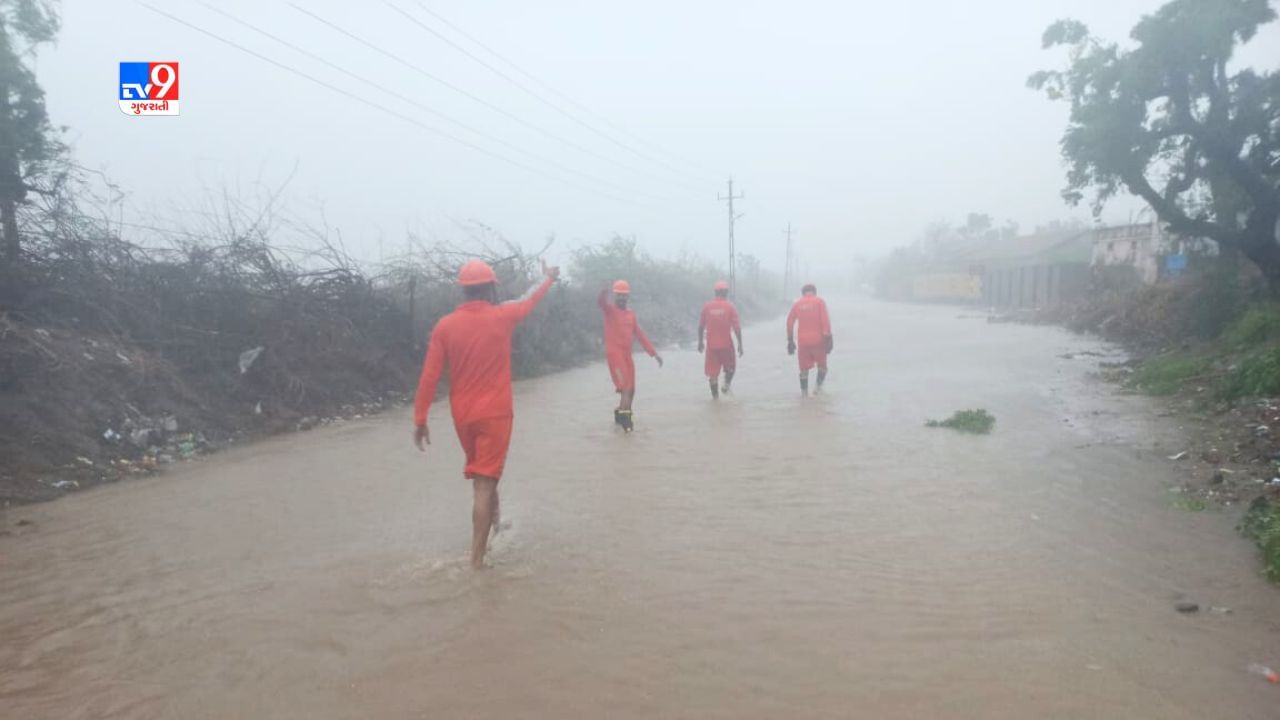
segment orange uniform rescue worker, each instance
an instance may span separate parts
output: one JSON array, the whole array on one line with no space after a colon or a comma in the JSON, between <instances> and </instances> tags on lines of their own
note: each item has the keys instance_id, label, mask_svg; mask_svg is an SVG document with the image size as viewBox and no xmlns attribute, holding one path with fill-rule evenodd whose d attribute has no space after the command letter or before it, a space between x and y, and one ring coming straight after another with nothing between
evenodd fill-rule
<instances>
[{"instance_id":1,"label":"orange uniform rescue worker","mask_svg":"<svg viewBox=\"0 0 1280 720\"><path fill-rule=\"evenodd\" d=\"M471 564L476 569L483 567L490 529L497 530L500 510L497 486L503 472L511 436L513 417L511 354L513 330L537 307L559 275L559 268L544 268L545 278L528 298L504 304L497 304L497 277L489 264L474 259L463 265L458 278L466 301L434 325L415 398L415 443L421 451L431 442L426 419L440 379L447 365L450 378L450 402L455 428L466 457L464 475L473 481L474 496Z\"/></svg>"},{"instance_id":2,"label":"orange uniform rescue worker","mask_svg":"<svg viewBox=\"0 0 1280 720\"><path fill-rule=\"evenodd\" d=\"M664 361L639 325L633 310L628 309L630 287L626 280L617 280L612 287L614 302L608 303L609 288L602 289L598 297L598 303L604 318L604 341L609 371L620 398L619 406L615 410L615 423L629 433L633 428L632 407L635 391L635 369L633 357L633 344L637 339L645 351L657 361L660 368Z\"/></svg>"},{"instance_id":3,"label":"orange uniform rescue worker","mask_svg":"<svg viewBox=\"0 0 1280 720\"><path fill-rule=\"evenodd\" d=\"M736 336L738 358L744 353L739 316L735 306L728 300L729 283L722 280L714 285L715 298L707 302L702 309L698 333L698 350L705 353L705 371L709 381L712 397L718 399L721 389L718 376L723 368L724 374L723 392L729 395L736 368L736 362L732 334Z\"/></svg>"},{"instance_id":4,"label":"orange uniform rescue worker","mask_svg":"<svg viewBox=\"0 0 1280 720\"><path fill-rule=\"evenodd\" d=\"M803 395L809 395L809 374L814 365L818 368L816 393L820 392L827 375L827 356L833 349L833 339L828 311L824 300L818 297L814 284L806 284L802 289L802 297L795 302L787 318L787 338L789 355L799 353L800 385ZM799 327L798 338L794 331L797 323Z\"/></svg>"}]
</instances>

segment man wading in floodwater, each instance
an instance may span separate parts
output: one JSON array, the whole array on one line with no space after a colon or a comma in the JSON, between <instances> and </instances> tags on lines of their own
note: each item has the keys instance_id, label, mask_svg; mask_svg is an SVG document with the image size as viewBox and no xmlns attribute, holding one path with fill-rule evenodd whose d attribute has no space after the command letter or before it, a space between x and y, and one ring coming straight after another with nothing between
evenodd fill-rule
<instances>
[{"instance_id":1,"label":"man wading in floodwater","mask_svg":"<svg viewBox=\"0 0 1280 720\"><path fill-rule=\"evenodd\" d=\"M450 402L455 428L466 457L464 475L473 481L474 497L471 566L482 568L491 527L496 532L500 513L497 486L503 471L511 438L513 411L511 357L513 331L537 306L559 275L559 268L543 266L544 280L527 299L497 305L497 278L491 266L475 259L464 264L457 278L466 300L433 328L415 399L415 444L422 451L430 441L426 417L446 365L450 375Z\"/></svg>"},{"instance_id":2,"label":"man wading in floodwater","mask_svg":"<svg viewBox=\"0 0 1280 720\"><path fill-rule=\"evenodd\" d=\"M619 406L615 410L615 423L628 432L633 431L632 405L635 393L635 369L633 357L633 344L637 339L645 351L662 367L663 360L639 325L633 310L628 309L630 286L626 280L617 280L612 287L614 302L608 303L609 288L602 289L598 297L598 303L604 318L604 342L610 375L620 396Z\"/></svg>"},{"instance_id":3,"label":"man wading in floodwater","mask_svg":"<svg viewBox=\"0 0 1280 720\"><path fill-rule=\"evenodd\" d=\"M800 386L803 396L809 395L809 373L816 364L818 370L815 394L820 392L827 375L827 356L833 349L833 339L829 317L825 301L818 297L814 284L806 284L802 289L802 297L795 302L787 318L787 338L789 355L799 353ZM794 331L797 324L799 328L798 339Z\"/></svg>"},{"instance_id":4,"label":"man wading in floodwater","mask_svg":"<svg viewBox=\"0 0 1280 720\"><path fill-rule=\"evenodd\" d=\"M736 369L736 362L731 331L737 337L737 356L741 357L743 351L742 336L738 313L735 307L728 299L729 282L721 280L714 285L715 298L705 304L702 310L698 332L698 350L705 353L705 372L708 378L712 397L718 399L721 391L719 376L722 369L724 373L723 393L728 394L731 390L731 385ZM704 329L706 334L704 344Z\"/></svg>"}]
</instances>

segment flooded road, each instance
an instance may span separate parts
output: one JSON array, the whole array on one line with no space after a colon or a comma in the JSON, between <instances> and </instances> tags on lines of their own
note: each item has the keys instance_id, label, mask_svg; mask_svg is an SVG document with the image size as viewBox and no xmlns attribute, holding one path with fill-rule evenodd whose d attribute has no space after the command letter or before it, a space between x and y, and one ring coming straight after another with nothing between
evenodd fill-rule
<instances>
[{"instance_id":1,"label":"flooded road","mask_svg":"<svg viewBox=\"0 0 1280 720\"><path fill-rule=\"evenodd\" d=\"M610 425L615 396L600 364L518 385L515 441L502 491L507 530L498 538L490 572L465 571L471 488L459 475L462 457L442 410L428 455L411 449L409 411L285 437L228 452L165 474L0 514L0 613L0 716L7 718L1163 718L1276 718L1280 691L1244 670L1252 661L1280 665L1280 594L1258 578L1254 551L1219 514L1172 510L1166 489L1178 431L1143 401L1087 378L1099 358L1062 354L1105 348L1054 328L996 325L947 309L832 302L836 346L827 396L801 402L780 321L750 328L735 397L712 404L694 352L669 351L664 371L638 357L637 433L622 437ZM994 434L977 438L921 425L965 407L985 407L998 418ZM1203 605L1194 617L1173 611L1182 593Z\"/></svg>"}]
</instances>

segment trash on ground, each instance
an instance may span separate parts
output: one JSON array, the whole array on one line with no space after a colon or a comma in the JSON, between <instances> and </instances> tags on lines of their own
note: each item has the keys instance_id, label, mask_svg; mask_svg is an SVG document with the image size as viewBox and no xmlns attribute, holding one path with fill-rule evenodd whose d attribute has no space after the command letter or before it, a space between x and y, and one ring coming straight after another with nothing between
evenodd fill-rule
<instances>
[{"instance_id":1,"label":"trash on ground","mask_svg":"<svg viewBox=\"0 0 1280 720\"><path fill-rule=\"evenodd\" d=\"M1183 451L1169 457L1168 459L1174 461L1178 461L1184 459L1189 455L1188 451Z\"/></svg>"},{"instance_id":2,"label":"trash on ground","mask_svg":"<svg viewBox=\"0 0 1280 720\"><path fill-rule=\"evenodd\" d=\"M1197 603L1190 601L1178 601L1174 606L1177 611L1181 613L1194 613L1199 611L1200 607Z\"/></svg>"},{"instance_id":3,"label":"trash on ground","mask_svg":"<svg viewBox=\"0 0 1280 720\"><path fill-rule=\"evenodd\" d=\"M241 375L246 373L264 350L264 346L258 346L244 351L239 355L238 364Z\"/></svg>"},{"instance_id":4,"label":"trash on ground","mask_svg":"<svg viewBox=\"0 0 1280 720\"><path fill-rule=\"evenodd\" d=\"M1268 667L1257 663L1253 663L1248 668L1249 672L1260 675L1273 684L1280 684L1280 675Z\"/></svg>"},{"instance_id":5,"label":"trash on ground","mask_svg":"<svg viewBox=\"0 0 1280 720\"><path fill-rule=\"evenodd\" d=\"M60 480L52 483L51 486L55 489L63 490L70 489L79 489L80 486L78 482L73 480Z\"/></svg>"}]
</instances>

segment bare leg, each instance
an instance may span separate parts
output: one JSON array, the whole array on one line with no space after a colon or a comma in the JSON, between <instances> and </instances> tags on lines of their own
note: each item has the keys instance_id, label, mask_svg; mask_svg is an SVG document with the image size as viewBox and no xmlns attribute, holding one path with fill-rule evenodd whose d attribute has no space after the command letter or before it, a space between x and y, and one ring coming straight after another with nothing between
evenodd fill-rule
<instances>
[{"instance_id":1,"label":"bare leg","mask_svg":"<svg viewBox=\"0 0 1280 720\"><path fill-rule=\"evenodd\" d=\"M498 479L477 476L473 478L474 497L473 514L473 531L471 563L473 569L480 569L484 567L484 560L487 549L487 543L490 531L496 521L498 501L497 492Z\"/></svg>"},{"instance_id":2,"label":"bare leg","mask_svg":"<svg viewBox=\"0 0 1280 720\"><path fill-rule=\"evenodd\" d=\"M731 393L731 384L736 371L731 370L725 370L725 377L723 387L723 392L727 393Z\"/></svg>"},{"instance_id":3,"label":"bare leg","mask_svg":"<svg viewBox=\"0 0 1280 720\"><path fill-rule=\"evenodd\" d=\"M709 377L709 383L710 389L713 399L719 399L719 384L718 377Z\"/></svg>"},{"instance_id":4,"label":"bare leg","mask_svg":"<svg viewBox=\"0 0 1280 720\"><path fill-rule=\"evenodd\" d=\"M819 367L816 380L816 385L815 394L821 391L827 375L827 367Z\"/></svg>"},{"instance_id":5,"label":"bare leg","mask_svg":"<svg viewBox=\"0 0 1280 720\"><path fill-rule=\"evenodd\" d=\"M807 397L809 394L809 371L805 370L800 372L800 385L803 396Z\"/></svg>"},{"instance_id":6,"label":"bare leg","mask_svg":"<svg viewBox=\"0 0 1280 720\"><path fill-rule=\"evenodd\" d=\"M500 498L496 485L495 486L493 496L493 508L491 525L492 529L492 533L495 537L500 529L501 521Z\"/></svg>"},{"instance_id":7,"label":"bare leg","mask_svg":"<svg viewBox=\"0 0 1280 720\"><path fill-rule=\"evenodd\" d=\"M622 400L620 409L624 411L630 411L632 408L632 404L634 399L635 391L634 389L630 389L622 391L621 396Z\"/></svg>"}]
</instances>

